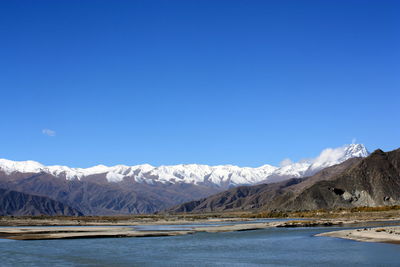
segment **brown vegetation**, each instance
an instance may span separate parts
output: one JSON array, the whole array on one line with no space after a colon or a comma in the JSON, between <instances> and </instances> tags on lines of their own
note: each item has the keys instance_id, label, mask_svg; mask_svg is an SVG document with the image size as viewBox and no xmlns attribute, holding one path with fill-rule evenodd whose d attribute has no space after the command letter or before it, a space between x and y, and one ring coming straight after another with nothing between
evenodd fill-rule
<instances>
[{"instance_id":1,"label":"brown vegetation","mask_svg":"<svg viewBox=\"0 0 400 267\"><path fill-rule=\"evenodd\" d=\"M0 226L18 226L49 225L126 225L153 224L174 224L198 222L225 221L249 220L267 218L293 218L316 219L330 219L353 220L377 220L400 219L400 206L394 206L370 207L343 208L330 210L323 209L308 211L284 212L280 211L267 211L255 212L251 211L231 212L220 212L197 214L184 213L174 214L133 215L115 216L0 216Z\"/></svg>"},{"instance_id":2,"label":"brown vegetation","mask_svg":"<svg viewBox=\"0 0 400 267\"><path fill-rule=\"evenodd\" d=\"M400 217L400 205L395 205L393 206L367 207L341 208L329 210L323 209L304 211L285 212L279 211L266 211L250 213L244 213L240 216L243 218L338 218L342 217L347 218L357 218L355 217L364 218L381 218L383 219Z\"/></svg>"}]
</instances>

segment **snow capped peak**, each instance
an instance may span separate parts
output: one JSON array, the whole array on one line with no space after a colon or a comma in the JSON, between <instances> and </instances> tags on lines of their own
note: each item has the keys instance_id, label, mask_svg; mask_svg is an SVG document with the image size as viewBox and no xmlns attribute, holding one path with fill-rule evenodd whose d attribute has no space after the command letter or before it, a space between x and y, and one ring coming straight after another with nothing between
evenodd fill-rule
<instances>
[{"instance_id":1,"label":"snow capped peak","mask_svg":"<svg viewBox=\"0 0 400 267\"><path fill-rule=\"evenodd\" d=\"M350 144L350 145L346 145L341 147L335 148L328 148L322 151L318 157L314 160L314 163L332 161L344 161L350 158L357 157L365 157L369 155L369 153L363 144Z\"/></svg>"},{"instance_id":2,"label":"snow capped peak","mask_svg":"<svg viewBox=\"0 0 400 267\"><path fill-rule=\"evenodd\" d=\"M165 165L157 167L146 164L132 166L120 165L111 166L99 165L87 168L72 168L65 166L46 166L34 161L13 161L5 159L0 159L0 170L8 174L16 172L21 173L38 173L42 172L70 180L76 179L80 180L84 177L95 176L101 176L112 182L118 182L128 177L133 178L136 182L152 184L156 182L163 183L185 183L224 186L251 184L255 184L263 182L273 182L291 178L309 176L322 169L343 162L349 158L358 157L367 157L369 153L363 144L352 144L336 148L329 148L322 151L318 157L308 160L304 160L294 163L287 159L279 168L268 164L256 168L246 167L240 167L232 165L224 165L212 166L196 164L183 164L168 166Z\"/></svg>"},{"instance_id":3,"label":"snow capped peak","mask_svg":"<svg viewBox=\"0 0 400 267\"><path fill-rule=\"evenodd\" d=\"M351 144L347 146L345 146L345 151L344 160L355 157L366 157L370 154L366 148L363 144Z\"/></svg>"},{"instance_id":4,"label":"snow capped peak","mask_svg":"<svg viewBox=\"0 0 400 267\"><path fill-rule=\"evenodd\" d=\"M16 171L26 173L37 173L41 171L44 167L43 165L37 162L29 160L27 161L13 161L5 159L0 159L0 167L4 172L9 173Z\"/></svg>"},{"instance_id":5,"label":"snow capped peak","mask_svg":"<svg viewBox=\"0 0 400 267\"><path fill-rule=\"evenodd\" d=\"M322 151L318 157L313 160L309 170L309 172L315 172L324 168L341 163L351 158L358 157L365 157L369 155L369 153L363 144L351 144L340 147L336 148L328 148Z\"/></svg>"}]
</instances>

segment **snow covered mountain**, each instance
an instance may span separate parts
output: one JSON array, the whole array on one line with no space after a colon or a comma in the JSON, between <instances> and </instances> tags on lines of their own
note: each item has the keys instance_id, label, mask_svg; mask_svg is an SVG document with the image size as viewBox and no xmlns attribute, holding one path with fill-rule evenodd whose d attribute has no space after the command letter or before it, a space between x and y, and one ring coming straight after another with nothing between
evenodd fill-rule
<instances>
[{"instance_id":1,"label":"snow covered mountain","mask_svg":"<svg viewBox=\"0 0 400 267\"><path fill-rule=\"evenodd\" d=\"M0 170L6 174L23 173L44 173L68 180L75 180L90 179L91 177L100 178L104 178L109 182L120 182L126 179L132 179L138 183L143 183L151 185L156 183L169 184L179 184L177 183L211 186L215 186L225 188L232 186L274 182L290 178L309 176L324 168L343 162L349 158L358 157L366 157L369 153L363 144L352 144L341 147L332 149L330 148L323 150L318 157L300 162L285 164L280 167L269 165L264 165L258 168L242 167L230 165L208 166L209 165L188 164L169 166L164 166L154 167L147 164L132 166L118 165L110 167L99 165L88 168L72 168L65 166L46 166L34 161L12 161L4 159L0 159Z\"/></svg>"}]
</instances>

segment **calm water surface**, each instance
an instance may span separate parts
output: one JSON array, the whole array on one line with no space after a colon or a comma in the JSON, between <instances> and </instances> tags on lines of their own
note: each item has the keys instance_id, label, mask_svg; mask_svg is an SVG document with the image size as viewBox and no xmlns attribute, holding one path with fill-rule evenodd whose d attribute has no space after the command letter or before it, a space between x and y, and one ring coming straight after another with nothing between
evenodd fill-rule
<instances>
[{"instance_id":1,"label":"calm water surface","mask_svg":"<svg viewBox=\"0 0 400 267\"><path fill-rule=\"evenodd\" d=\"M373 243L365 243L326 237L313 237L317 233L336 230L340 228L274 228L262 230L224 233L197 233L192 235L167 237L121 238L55 240L19 241L0 239L0 266L7 266L257 266L261 265L280 266L315 266L319 265L334 266L400 266L400 245Z\"/></svg>"}]
</instances>

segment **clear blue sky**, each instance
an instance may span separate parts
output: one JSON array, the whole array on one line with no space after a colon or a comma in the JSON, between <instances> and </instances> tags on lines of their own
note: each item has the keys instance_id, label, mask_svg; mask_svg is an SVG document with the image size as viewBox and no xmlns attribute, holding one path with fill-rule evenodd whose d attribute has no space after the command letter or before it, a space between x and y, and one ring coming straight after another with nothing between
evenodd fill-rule
<instances>
[{"instance_id":1,"label":"clear blue sky","mask_svg":"<svg viewBox=\"0 0 400 267\"><path fill-rule=\"evenodd\" d=\"M233 164L243 166L258 166L266 163L277 164L286 157L294 160L316 156L322 149L350 143L354 137L371 151L377 148L388 150L400 147L400 1L231 1L32 1L0 1L0 80L1 100L0 157L15 160L36 160L46 164L57 164L84 167L102 163L108 165L149 163L154 165L187 163L218 164Z\"/></svg>"}]
</instances>

